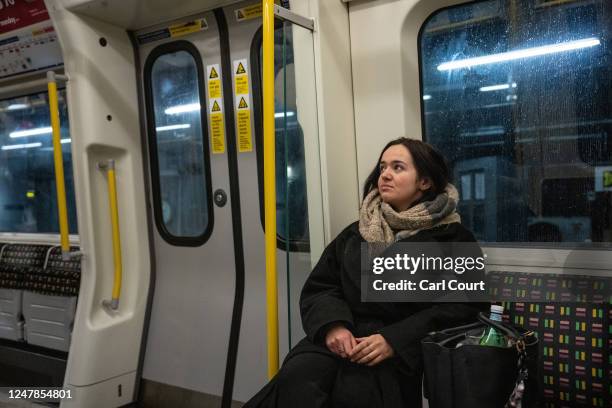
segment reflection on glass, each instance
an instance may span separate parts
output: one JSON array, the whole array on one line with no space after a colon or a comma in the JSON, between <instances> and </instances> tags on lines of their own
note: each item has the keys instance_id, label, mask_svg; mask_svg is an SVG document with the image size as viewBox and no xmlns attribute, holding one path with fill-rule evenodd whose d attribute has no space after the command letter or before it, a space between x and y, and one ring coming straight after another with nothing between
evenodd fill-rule
<instances>
[{"instance_id":1,"label":"reflection on glass","mask_svg":"<svg viewBox=\"0 0 612 408\"><path fill-rule=\"evenodd\" d=\"M204 140L202 130L197 66L192 55L184 50L162 55L156 59L152 66L151 79L154 109L159 180L162 208L162 218L167 232L176 237L198 237L204 233L208 223L206 182L204 160Z\"/></svg>"},{"instance_id":2,"label":"reflection on glass","mask_svg":"<svg viewBox=\"0 0 612 408\"><path fill-rule=\"evenodd\" d=\"M296 103L295 74L291 26L276 28L275 33L275 93L276 163L277 217L277 235L284 240L289 239L291 243L300 243L307 244L309 240L305 160L303 133L298 120ZM283 29L284 33L284 61L283 58ZM262 51L260 47L260 62L262 59Z\"/></svg>"},{"instance_id":3,"label":"reflection on glass","mask_svg":"<svg viewBox=\"0 0 612 408\"><path fill-rule=\"evenodd\" d=\"M611 110L612 58L609 51L612 10L610 1L580 1L551 4L529 0L489 0L443 9L428 20L420 37L423 93L423 105L426 140L441 149L448 159L463 196L459 207L465 223L472 228L479 239L488 242L612 242L611 184L604 184L605 173L612 172L612 114Z\"/></svg>"},{"instance_id":4,"label":"reflection on glass","mask_svg":"<svg viewBox=\"0 0 612 408\"><path fill-rule=\"evenodd\" d=\"M0 101L0 232L37 233L59 233L52 141L47 92ZM61 137L64 166L69 228L71 234L77 234L76 211L68 119L65 90L59 90L58 94L61 129Z\"/></svg>"}]
</instances>

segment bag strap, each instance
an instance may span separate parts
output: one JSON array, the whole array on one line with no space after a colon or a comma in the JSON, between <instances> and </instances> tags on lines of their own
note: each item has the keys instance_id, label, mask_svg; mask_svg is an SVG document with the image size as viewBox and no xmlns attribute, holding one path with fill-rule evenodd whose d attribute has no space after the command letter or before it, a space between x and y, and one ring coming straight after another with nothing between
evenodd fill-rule
<instances>
[{"instance_id":1,"label":"bag strap","mask_svg":"<svg viewBox=\"0 0 612 408\"><path fill-rule=\"evenodd\" d=\"M466 325L450 328L445 329L440 331L434 332L429 333L429 335L439 334L443 334L447 335L462 332L484 326L482 322L478 321L478 322L471 323Z\"/></svg>"},{"instance_id":2,"label":"bag strap","mask_svg":"<svg viewBox=\"0 0 612 408\"><path fill-rule=\"evenodd\" d=\"M499 330L508 336L515 340L522 339L523 337L517 330L510 326L507 326L498 321L494 321L485 316L483 312L479 312L478 317L479 320L487 325L492 326Z\"/></svg>"}]
</instances>

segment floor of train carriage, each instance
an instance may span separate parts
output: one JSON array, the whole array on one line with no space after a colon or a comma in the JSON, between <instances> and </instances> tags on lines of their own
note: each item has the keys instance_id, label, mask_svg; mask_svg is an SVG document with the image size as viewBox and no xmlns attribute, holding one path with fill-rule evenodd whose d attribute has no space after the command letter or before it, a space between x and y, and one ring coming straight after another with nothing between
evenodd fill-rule
<instances>
[{"instance_id":1,"label":"floor of train carriage","mask_svg":"<svg viewBox=\"0 0 612 408\"><path fill-rule=\"evenodd\" d=\"M24 400L18 400L10 399L8 392L0 392L0 408L42 408L57 407L59 404L41 404L28 401Z\"/></svg>"}]
</instances>

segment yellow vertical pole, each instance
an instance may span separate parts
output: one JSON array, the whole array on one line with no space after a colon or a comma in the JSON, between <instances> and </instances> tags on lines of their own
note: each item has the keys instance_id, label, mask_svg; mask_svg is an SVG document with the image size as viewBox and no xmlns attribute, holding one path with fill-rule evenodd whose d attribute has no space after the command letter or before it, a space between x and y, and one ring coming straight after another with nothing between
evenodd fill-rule
<instances>
[{"instance_id":1,"label":"yellow vertical pole","mask_svg":"<svg viewBox=\"0 0 612 408\"><path fill-rule=\"evenodd\" d=\"M61 139L56 77L54 72L50 71L47 74L49 100L49 104L52 132L53 149L54 155L55 174L59 221L60 227L60 239L63 258L68 257L70 251L66 195L64 179L64 174Z\"/></svg>"},{"instance_id":2,"label":"yellow vertical pole","mask_svg":"<svg viewBox=\"0 0 612 408\"><path fill-rule=\"evenodd\" d=\"M274 107L274 0L263 0L263 114L264 136L264 190L265 224L266 281L267 309L268 362L268 377L271 378L278 372L279 362L278 315L277 276L276 243L276 197L275 174L275 130Z\"/></svg>"}]
</instances>

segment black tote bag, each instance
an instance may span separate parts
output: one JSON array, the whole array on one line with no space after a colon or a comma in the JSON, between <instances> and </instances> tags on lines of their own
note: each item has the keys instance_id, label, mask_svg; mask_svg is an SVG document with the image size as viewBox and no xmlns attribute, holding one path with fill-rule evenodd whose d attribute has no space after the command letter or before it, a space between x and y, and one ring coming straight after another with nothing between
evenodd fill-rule
<instances>
[{"instance_id":1,"label":"black tote bag","mask_svg":"<svg viewBox=\"0 0 612 408\"><path fill-rule=\"evenodd\" d=\"M537 372L538 350L538 340L533 332L492 321L480 313L478 322L429 334L422 342L425 377L425 395L428 399L430 408L504 408L515 388L519 375L526 376L521 408L532 408L537 407L539 373ZM457 343L465 339L467 335L482 331L489 326L494 326L507 336L518 341L518 347L501 348L468 344L455 348Z\"/></svg>"}]
</instances>

